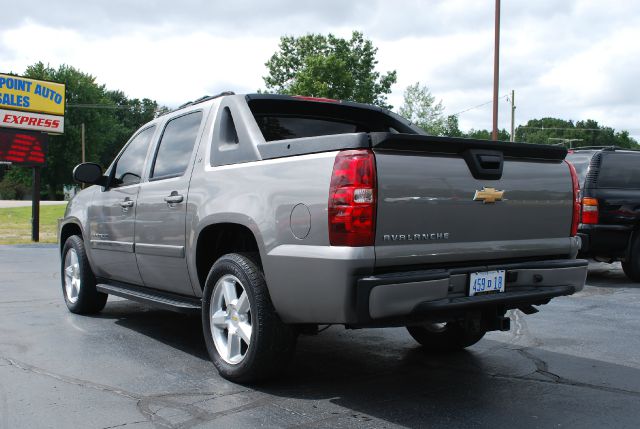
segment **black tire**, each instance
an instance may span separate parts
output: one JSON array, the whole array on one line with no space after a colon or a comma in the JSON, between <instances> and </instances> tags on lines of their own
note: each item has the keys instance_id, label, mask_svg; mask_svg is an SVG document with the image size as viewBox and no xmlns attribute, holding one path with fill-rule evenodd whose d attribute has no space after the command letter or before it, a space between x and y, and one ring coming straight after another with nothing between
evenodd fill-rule
<instances>
[{"instance_id":1,"label":"black tire","mask_svg":"<svg viewBox=\"0 0 640 429\"><path fill-rule=\"evenodd\" d=\"M295 349L296 333L293 327L282 323L275 311L269 295L263 272L255 262L255 256L244 254L226 254L218 259L212 267L206 280L203 296L202 311L203 330L207 349L213 363L222 377L234 382L243 383L254 383L274 377L284 370L292 357ZM250 307L249 318L251 322L251 332L249 345L244 342L244 354L239 363L229 363L223 358L216 347L211 325L211 314L217 308L214 293L216 286L220 282L222 288L223 278L236 278L247 295ZM222 338L229 333L219 327L217 331ZM210 305L213 298L214 308Z\"/></svg>"},{"instance_id":2,"label":"black tire","mask_svg":"<svg viewBox=\"0 0 640 429\"><path fill-rule=\"evenodd\" d=\"M624 272L627 277L634 282L640 282L640 235L635 232L634 237L629 250L626 260L621 263Z\"/></svg>"},{"instance_id":3,"label":"black tire","mask_svg":"<svg viewBox=\"0 0 640 429\"><path fill-rule=\"evenodd\" d=\"M89 263L86 252L83 240L77 235L73 235L68 238L63 247L61 261L61 275L62 291L65 302L70 312L78 314L94 314L100 312L105 306L108 298L107 294L96 291L96 280ZM67 262L67 257L71 251L75 252L77 259L77 265L79 285L77 291L77 295L68 291L66 286L70 276L65 271L65 266Z\"/></svg>"},{"instance_id":4,"label":"black tire","mask_svg":"<svg viewBox=\"0 0 640 429\"><path fill-rule=\"evenodd\" d=\"M423 346L425 350L433 352L449 352L461 350L475 344L483 338L486 332L482 330L475 332L470 331L456 322L450 322L443 325L438 324L415 326L407 326L407 330L414 339Z\"/></svg>"}]
</instances>

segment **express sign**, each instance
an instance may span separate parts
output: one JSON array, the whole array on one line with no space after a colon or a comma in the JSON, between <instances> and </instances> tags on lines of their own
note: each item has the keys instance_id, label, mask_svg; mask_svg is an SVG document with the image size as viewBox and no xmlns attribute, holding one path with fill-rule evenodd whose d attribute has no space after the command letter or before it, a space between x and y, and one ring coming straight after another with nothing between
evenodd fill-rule
<instances>
[{"instance_id":1,"label":"express sign","mask_svg":"<svg viewBox=\"0 0 640 429\"><path fill-rule=\"evenodd\" d=\"M62 133L64 129L64 116L56 116L36 113L26 112L12 111L0 109L0 127L14 128L55 133Z\"/></svg>"},{"instance_id":2,"label":"express sign","mask_svg":"<svg viewBox=\"0 0 640 429\"><path fill-rule=\"evenodd\" d=\"M15 76L0 74L0 108L56 115L64 115L65 105L65 85L52 82L36 80Z\"/></svg>"}]
</instances>

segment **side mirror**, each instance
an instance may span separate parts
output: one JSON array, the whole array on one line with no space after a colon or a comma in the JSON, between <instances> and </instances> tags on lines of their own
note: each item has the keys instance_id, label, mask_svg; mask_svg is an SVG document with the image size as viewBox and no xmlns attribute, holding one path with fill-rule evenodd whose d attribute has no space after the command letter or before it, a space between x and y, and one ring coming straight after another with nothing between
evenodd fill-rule
<instances>
[{"instance_id":1,"label":"side mirror","mask_svg":"<svg viewBox=\"0 0 640 429\"><path fill-rule=\"evenodd\" d=\"M106 186L108 181L107 177L103 176L102 169L97 163L83 163L76 166L73 171L73 177L77 182Z\"/></svg>"}]
</instances>

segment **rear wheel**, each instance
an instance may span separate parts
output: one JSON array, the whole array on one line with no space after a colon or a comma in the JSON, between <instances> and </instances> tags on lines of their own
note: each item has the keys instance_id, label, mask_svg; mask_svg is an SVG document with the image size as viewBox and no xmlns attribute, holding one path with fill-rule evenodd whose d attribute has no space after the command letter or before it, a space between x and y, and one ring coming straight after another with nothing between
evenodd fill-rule
<instances>
[{"instance_id":1,"label":"rear wheel","mask_svg":"<svg viewBox=\"0 0 640 429\"><path fill-rule=\"evenodd\" d=\"M487 331L482 330L478 331L472 331L464 327L459 322L450 322L446 323L430 323L414 326L407 326L407 329L411 336L427 350L435 352L441 352L461 350L474 344L481 340Z\"/></svg>"},{"instance_id":2,"label":"rear wheel","mask_svg":"<svg viewBox=\"0 0 640 429\"><path fill-rule=\"evenodd\" d=\"M99 312L103 309L107 301L108 295L97 291L95 277L91 269L86 253L83 240L78 235L73 235L68 238L63 247L61 262L61 272L62 290L66 305L71 313L82 314L91 314Z\"/></svg>"},{"instance_id":3,"label":"rear wheel","mask_svg":"<svg viewBox=\"0 0 640 429\"><path fill-rule=\"evenodd\" d=\"M640 282L640 235L636 233L632 243L629 250L626 260L622 262L622 267L624 272L628 278L635 282Z\"/></svg>"},{"instance_id":4,"label":"rear wheel","mask_svg":"<svg viewBox=\"0 0 640 429\"><path fill-rule=\"evenodd\" d=\"M285 368L293 354L296 340L294 328L281 322L272 305L262 271L249 255L233 254L226 254L216 261L207 278L204 292L202 310L202 320L206 346L213 363L223 377L234 382L251 383L259 381L275 376Z\"/></svg>"}]
</instances>

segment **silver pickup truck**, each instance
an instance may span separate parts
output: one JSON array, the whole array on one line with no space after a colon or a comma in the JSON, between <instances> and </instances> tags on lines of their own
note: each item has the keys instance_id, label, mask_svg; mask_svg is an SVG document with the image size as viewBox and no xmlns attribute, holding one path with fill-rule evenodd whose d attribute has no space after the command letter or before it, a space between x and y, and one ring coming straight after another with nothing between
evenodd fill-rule
<instances>
[{"instance_id":1,"label":"silver pickup truck","mask_svg":"<svg viewBox=\"0 0 640 429\"><path fill-rule=\"evenodd\" d=\"M315 333L320 325L338 324L350 328L403 326L427 350L457 350L478 342L488 330L509 330L508 309L519 309L529 315L555 297L572 294L584 287L588 262L575 259L580 245L576 232L580 209L576 174L563 148L527 144L433 137L393 113L374 106L307 97L226 93L189 103L146 124L136 132L104 174L100 166L86 162L74 168L74 179L91 185L70 202L59 229L63 296L70 312L84 314L102 311L110 294L181 311L201 313L206 346L219 374L233 381L252 382L273 376L287 365L299 333Z\"/></svg>"}]
</instances>

